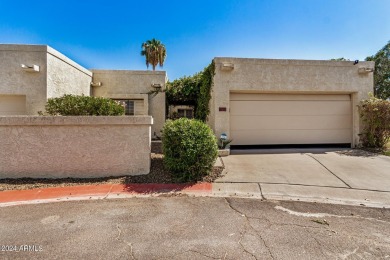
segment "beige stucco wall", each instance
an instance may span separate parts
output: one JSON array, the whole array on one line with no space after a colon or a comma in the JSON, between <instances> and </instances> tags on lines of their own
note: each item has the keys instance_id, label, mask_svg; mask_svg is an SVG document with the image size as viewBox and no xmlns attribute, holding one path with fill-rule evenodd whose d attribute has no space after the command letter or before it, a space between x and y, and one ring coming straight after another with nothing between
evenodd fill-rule
<instances>
[{"instance_id":1,"label":"beige stucco wall","mask_svg":"<svg viewBox=\"0 0 390 260\"><path fill-rule=\"evenodd\" d=\"M209 123L218 137L223 131L230 136L229 107L229 96L231 92L244 93L287 93L296 94L300 93L323 94L350 94L352 98L353 126L353 146L358 143L358 135L360 131L360 123L357 106L359 101L368 97L368 93L373 91L373 72L361 74L357 72L360 67L365 67L374 68L374 62L361 62L353 66L353 61L326 61L304 60L284 60L262 59L224 58L215 58L214 60L216 67L212 97L210 104L210 110ZM222 64L233 64L234 69L221 69ZM218 111L220 107L226 107L228 111L224 112Z\"/></svg>"},{"instance_id":2,"label":"beige stucco wall","mask_svg":"<svg viewBox=\"0 0 390 260\"><path fill-rule=\"evenodd\" d=\"M150 129L153 119L149 116L91 117L66 117L10 116L0 117L0 178L19 178L23 177L44 178L57 178L72 177L79 178L111 176L148 174L150 169Z\"/></svg>"},{"instance_id":3,"label":"beige stucco wall","mask_svg":"<svg viewBox=\"0 0 390 260\"><path fill-rule=\"evenodd\" d=\"M46 95L47 55L46 46L36 45L6 45L0 44L0 95L26 95L26 110L27 114L36 114L38 111L43 109L46 102ZM34 64L40 66L40 72L26 72L21 68L21 64L30 65Z\"/></svg>"},{"instance_id":4,"label":"beige stucco wall","mask_svg":"<svg viewBox=\"0 0 390 260\"><path fill-rule=\"evenodd\" d=\"M92 70L93 74L93 83L101 82L103 86L97 87L93 87L92 95L117 99L141 99L145 100L144 107L148 107L148 110L145 109L145 113L152 116L154 123L152 127L152 137L161 136L161 130L165 121L165 93L158 93L155 97L146 94L153 89L152 84L160 84L164 90L167 79L166 72L164 71L140 71L118 70Z\"/></svg>"},{"instance_id":5,"label":"beige stucco wall","mask_svg":"<svg viewBox=\"0 0 390 260\"><path fill-rule=\"evenodd\" d=\"M29 45L7 44L0 44L0 95L26 95L26 115L36 115L38 111L43 111L47 98L56 97L66 94L79 94L90 95L90 84L92 77L92 73L71 60L62 54L48 46L44 45ZM39 72L29 72L22 69L21 64L30 65L39 65Z\"/></svg>"},{"instance_id":6,"label":"beige stucco wall","mask_svg":"<svg viewBox=\"0 0 390 260\"><path fill-rule=\"evenodd\" d=\"M47 98L59 97L65 94L84 95L89 96L91 87L90 88L90 84L92 80L92 72L84 68L57 51L49 47L48 46L47 59Z\"/></svg>"}]
</instances>

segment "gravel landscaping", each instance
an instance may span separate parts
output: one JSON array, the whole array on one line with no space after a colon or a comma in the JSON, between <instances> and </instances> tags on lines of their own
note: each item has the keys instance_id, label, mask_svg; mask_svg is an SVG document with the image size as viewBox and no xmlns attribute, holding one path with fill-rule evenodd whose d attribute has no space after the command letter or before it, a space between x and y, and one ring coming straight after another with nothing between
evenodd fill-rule
<instances>
[{"instance_id":1,"label":"gravel landscaping","mask_svg":"<svg viewBox=\"0 0 390 260\"><path fill-rule=\"evenodd\" d=\"M19 190L52 187L59 187L83 185L112 184L116 184L121 183L125 184L136 183L179 183L170 172L165 169L163 163L163 155L161 149L161 143L157 142L152 142L151 167L150 173L146 175L134 176L113 177L97 178L88 178L79 179L73 178L51 179L33 179L29 178L13 179L0 179L0 191L9 190ZM212 182L222 175L223 167L214 167L212 172L208 175L196 181L201 182Z\"/></svg>"}]
</instances>

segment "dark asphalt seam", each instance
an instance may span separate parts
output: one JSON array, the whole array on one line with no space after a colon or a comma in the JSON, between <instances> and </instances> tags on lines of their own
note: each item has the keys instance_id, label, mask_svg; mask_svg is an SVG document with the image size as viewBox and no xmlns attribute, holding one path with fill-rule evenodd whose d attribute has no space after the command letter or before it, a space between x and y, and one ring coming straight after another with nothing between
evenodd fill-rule
<instances>
[{"instance_id":1,"label":"dark asphalt seam","mask_svg":"<svg viewBox=\"0 0 390 260\"><path fill-rule=\"evenodd\" d=\"M267 249L269 254L273 260L274 259L276 258L273 255L271 250L268 245L265 241L264 239L258 232L251 224L249 220L250 217L249 217L245 214L232 206L230 201L226 198L224 198L230 209L231 209L239 214L243 217L245 217L246 222L249 227L253 230L255 234L262 242ZM256 256L253 255L253 258L254 256L256 260L257 259ZM244 251L246 251L243 246L242 247ZM252 255L251 252L250 254Z\"/></svg>"},{"instance_id":2,"label":"dark asphalt seam","mask_svg":"<svg viewBox=\"0 0 390 260\"><path fill-rule=\"evenodd\" d=\"M244 231L244 233L241 233L241 236L238 242L238 243L241 247L243 251L251 256L257 260L259 259L252 253L247 250L244 246L241 241L242 241L243 238L247 232L246 228Z\"/></svg>"},{"instance_id":3,"label":"dark asphalt seam","mask_svg":"<svg viewBox=\"0 0 390 260\"><path fill-rule=\"evenodd\" d=\"M268 245L265 241L263 237L261 235L251 224L248 218L246 217L247 222L250 227L251 227L255 234L261 241L267 249L269 254L273 260L274 258L275 260L275 258L272 253L271 250Z\"/></svg>"},{"instance_id":4,"label":"dark asphalt seam","mask_svg":"<svg viewBox=\"0 0 390 260\"><path fill-rule=\"evenodd\" d=\"M242 217L246 217L246 215L242 212L238 210L232 206L230 200L229 202L228 198L224 197L226 198L224 198L226 203L228 204L229 208L241 215Z\"/></svg>"},{"instance_id":5,"label":"dark asphalt seam","mask_svg":"<svg viewBox=\"0 0 390 260\"><path fill-rule=\"evenodd\" d=\"M315 157L310 155L306 153L303 154L306 155L310 157L316 161L321 165L329 172L337 178L342 182L349 188L353 188L348 184L342 179L333 172L323 164L316 158Z\"/></svg>"},{"instance_id":6,"label":"dark asphalt seam","mask_svg":"<svg viewBox=\"0 0 390 260\"><path fill-rule=\"evenodd\" d=\"M262 200L267 200L264 196L262 190L261 185L262 184L258 183L259 188Z\"/></svg>"}]
</instances>

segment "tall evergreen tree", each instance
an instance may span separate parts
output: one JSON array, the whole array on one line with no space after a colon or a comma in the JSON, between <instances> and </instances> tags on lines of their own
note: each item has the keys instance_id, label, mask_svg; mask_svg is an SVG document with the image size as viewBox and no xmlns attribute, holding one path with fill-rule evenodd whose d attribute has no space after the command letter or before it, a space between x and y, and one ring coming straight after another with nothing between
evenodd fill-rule
<instances>
[{"instance_id":1,"label":"tall evergreen tree","mask_svg":"<svg viewBox=\"0 0 390 260\"><path fill-rule=\"evenodd\" d=\"M367 61L375 61L374 82L374 96L382 99L386 99L390 98L390 40L385 46L374 55L366 58Z\"/></svg>"}]
</instances>

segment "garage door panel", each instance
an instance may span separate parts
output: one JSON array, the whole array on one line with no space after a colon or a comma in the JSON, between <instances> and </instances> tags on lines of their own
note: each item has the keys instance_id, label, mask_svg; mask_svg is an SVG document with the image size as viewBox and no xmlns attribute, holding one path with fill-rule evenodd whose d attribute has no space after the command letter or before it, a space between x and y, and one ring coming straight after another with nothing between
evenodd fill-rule
<instances>
[{"instance_id":1,"label":"garage door panel","mask_svg":"<svg viewBox=\"0 0 390 260\"><path fill-rule=\"evenodd\" d=\"M315 144L338 143L351 143L351 129L337 129L335 130L237 130L231 131L232 145L261 145L284 144Z\"/></svg>"},{"instance_id":2,"label":"garage door panel","mask_svg":"<svg viewBox=\"0 0 390 260\"><path fill-rule=\"evenodd\" d=\"M242 101L247 100L256 101L263 101L270 100L274 101L279 100L292 101L290 100L299 101L307 101L305 100L314 101L348 101L352 98L347 94L336 94L338 95L330 94L323 94L319 95L311 94L292 94L288 95L274 94L269 94L249 93L230 93L230 101Z\"/></svg>"},{"instance_id":3,"label":"garage door panel","mask_svg":"<svg viewBox=\"0 0 390 260\"><path fill-rule=\"evenodd\" d=\"M350 101L231 101L230 106L230 111L232 116L239 115L309 115L340 115L338 114L351 115L351 110Z\"/></svg>"},{"instance_id":4,"label":"garage door panel","mask_svg":"<svg viewBox=\"0 0 390 260\"><path fill-rule=\"evenodd\" d=\"M22 95L0 95L0 115L22 115L26 114L26 96Z\"/></svg>"},{"instance_id":5,"label":"garage door panel","mask_svg":"<svg viewBox=\"0 0 390 260\"><path fill-rule=\"evenodd\" d=\"M291 116L286 115L282 116L231 116L231 130L245 130L282 129L351 129L351 117L348 115L340 115L298 116Z\"/></svg>"},{"instance_id":6,"label":"garage door panel","mask_svg":"<svg viewBox=\"0 0 390 260\"><path fill-rule=\"evenodd\" d=\"M352 109L350 95L308 95L276 94L249 94L232 94L231 98L236 99L230 101L230 135L233 140L232 145L251 145L274 144L311 144L342 143L351 143L352 135Z\"/></svg>"}]
</instances>

